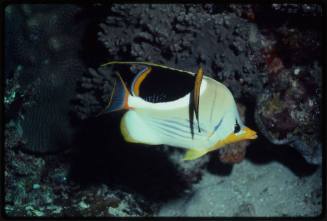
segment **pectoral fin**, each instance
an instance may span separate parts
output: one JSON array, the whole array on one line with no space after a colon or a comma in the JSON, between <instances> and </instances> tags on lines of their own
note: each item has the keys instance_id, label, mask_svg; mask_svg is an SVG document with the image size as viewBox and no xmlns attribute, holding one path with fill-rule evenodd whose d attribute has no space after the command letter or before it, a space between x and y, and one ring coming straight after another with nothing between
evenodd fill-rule
<instances>
[{"instance_id":1,"label":"pectoral fin","mask_svg":"<svg viewBox=\"0 0 327 221\"><path fill-rule=\"evenodd\" d=\"M207 153L207 151L205 150L199 150L192 149L188 150L184 156L183 160L194 160L199 158Z\"/></svg>"},{"instance_id":2,"label":"pectoral fin","mask_svg":"<svg viewBox=\"0 0 327 221\"><path fill-rule=\"evenodd\" d=\"M200 133L199 118L199 100L201 84L203 77L203 71L202 67L200 67L197 72L195 76L195 81L193 97L194 101L194 109L196 117L198 124L198 129Z\"/></svg>"}]
</instances>

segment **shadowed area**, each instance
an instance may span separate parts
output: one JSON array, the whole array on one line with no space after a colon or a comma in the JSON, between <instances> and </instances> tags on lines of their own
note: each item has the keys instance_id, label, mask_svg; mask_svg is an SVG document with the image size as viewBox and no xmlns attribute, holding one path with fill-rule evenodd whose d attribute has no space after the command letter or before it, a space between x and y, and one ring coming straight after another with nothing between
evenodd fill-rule
<instances>
[{"instance_id":1,"label":"shadowed area","mask_svg":"<svg viewBox=\"0 0 327 221\"><path fill-rule=\"evenodd\" d=\"M274 145L269 142L264 136L264 135L259 132L258 135L258 139L252 141L250 146L247 148L246 157L248 159L252 162L258 164L264 164L268 163L272 161L277 161L282 164L286 167L290 169L294 174L300 177L304 176L308 176L314 173L318 167L317 165L309 164L299 152L293 148L288 145ZM255 125L253 115L255 108L254 104L248 103L246 113L246 119L248 119L247 125L252 128L256 131L259 131Z\"/></svg>"},{"instance_id":2,"label":"shadowed area","mask_svg":"<svg viewBox=\"0 0 327 221\"><path fill-rule=\"evenodd\" d=\"M278 146L270 144L265 138L264 139L262 134L260 139L259 139L252 145L248 147L246 157L248 159L252 162L256 164L264 164L268 163L272 161L277 161L282 164L289 169L296 175L300 177L312 175L316 170L319 166L307 163L300 153L294 149L286 145L282 145Z\"/></svg>"},{"instance_id":3,"label":"shadowed area","mask_svg":"<svg viewBox=\"0 0 327 221\"><path fill-rule=\"evenodd\" d=\"M164 153L160 152L159 147L133 144L124 142L119 130L119 122L121 113L115 113L111 116L107 115L87 120L82 124L80 130L76 135L74 144L76 152L75 159L72 163L72 170L71 172L72 178L82 184L101 183L107 183L108 185L130 190L141 194L151 200L165 200L179 196L187 186L185 181L181 177L176 169Z\"/></svg>"}]
</instances>

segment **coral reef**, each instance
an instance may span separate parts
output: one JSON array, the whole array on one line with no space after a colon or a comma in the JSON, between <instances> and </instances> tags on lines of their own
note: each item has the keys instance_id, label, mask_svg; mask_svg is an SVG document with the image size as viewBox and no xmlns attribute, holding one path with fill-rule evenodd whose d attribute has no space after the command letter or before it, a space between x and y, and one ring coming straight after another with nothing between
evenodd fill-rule
<instances>
[{"instance_id":1,"label":"coral reef","mask_svg":"<svg viewBox=\"0 0 327 221\"><path fill-rule=\"evenodd\" d=\"M271 6L273 10L289 14L296 14L302 16L321 16L322 14L322 9L321 5L317 4L272 4Z\"/></svg>"},{"instance_id":2,"label":"coral reef","mask_svg":"<svg viewBox=\"0 0 327 221\"><path fill-rule=\"evenodd\" d=\"M89 68L88 72L83 76L82 80L78 83L79 87L79 92L76 97L74 106L77 118L81 120L85 119L89 117L93 117L100 113L108 103L112 91L114 80L113 73L105 69L101 68L97 70Z\"/></svg>"},{"instance_id":3,"label":"coral reef","mask_svg":"<svg viewBox=\"0 0 327 221\"><path fill-rule=\"evenodd\" d=\"M288 144L297 149L309 163L320 164L322 159L321 139L320 106L321 70L315 64L311 68L303 67L294 68L290 70L284 70L275 77L274 81L266 91L259 96L255 114L256 122L263 134L274 144Z\"/></svg>"},{"instance_id":4,"label":"coral reef","mask_svg":"<svg viewBox=\"0 0 327 221\"><path fill-rule=\"evenodd\" d=\"M263 32L265 32L266 43L263 51L263 55L266 60L266 69L268 73L269 83L257 98L255 114L255 120L259 129L266 138L272 143L278 145L282 145L286 144L297 150L309 163L321 165L322 157L321 130L321 80L322 76L321 69L321 43L322 37L320 32L321 24L321 6L313 4L313 5L274 4L268 14L279 15L282 17L288 16L290 22L282 23L276 27L262 24ZM261 19L265 19L265 16L261 15Z\"/></svg>"},{"instance_id":5,"label":"coral reef","mask_svg":"<svg viewBox=\"0 0 327 221\"><path fill-rule=\"evenodd\" d=\"M76 83L87 69L80 53L85 32L88 23L92 23L93 19L80 17L84 7L73 5L42 5L19 4L7 6L5 12L6 32L5 45L5 91L4 95L5 111L5 151L4 160L5 164L4 185L5 194L4 207L5 215L9 217L33 217L40 216L45 217L80 216L145 216L153 213L154 208L145 202L141 197L116 188L95 185L83 187L71 176L72 153L70 150L59 154L51 155L35 155L35 153L44 153L55 152L68 146L72 137L72 130L69 112L73 109L71 104L76 92ZM97 204L87 205L97 200Z\"/></svg>"},{"instance_id":6,"label":"coral reef","mask_svg":"<svg viewBox=\"0 0 327 221\"><path fill-rule=\"evenodd\" d=\"M107 185L93 185L89 187L82 187L71 180L68 175L69 166L63 164L57 165L63 162L57 162L53 165L46 165L50 159L37 158L20 152L15 153L17 154L10 156L15 158L16 162L10 163L11 158L6 159L7 165L5 177L6 193L5 198L6 208L5 206L6 215L10 217L24 217L43 216L52 217L75 216L79 217L90 216L96 217L101 216L146 216L152 214L155 209L155 205L151 206L143 200L141 196L136 196L122 191L109 189ZM56 166L55 170L51 167ZM51 160L59 160L57 158Z\"/></svg>"},{"instance_id":7,"label":"coral reef","mask_svg":"<svg viewBox=\"0 0 327 221\"><path fill-rule=\"evenodd\" d=\"M11 5L7 6L5 16L6 22L5 55L6 59L5 73L7 78L11 78L19 66L19 76L13 79L15 85L21 85L22 90L32 89L29 95L30 106L25 105L23 111L25 116L21 120L24 135L28 142L22 148L29 151L42 153L47 152L51 152L59 150L66 146L70 139L72 131L68 114L70 110L70 100L74 97L76 81L85 68L79 57L78 51L81 49L81 38L85 24L82 19L76 21L76 15L81 12L81 7L72 5L36 5L23 4L19 5Z\"/></svg>"},{"instance_id":8,"label":"coral reef","mask_svg":"<svg viewBox=\"0 0 327 221\"><path fill-rule=\"evenodd\" d=\"M4 158L5 162L5 199L4 197L6 215L9 217L38 217L42 216L51 217L78 216L76 217L91 216L147 216L152 214L157 209L155 204L149 204L140 196L116 189L110 188L106 184L100 185L83 186L71 178L70 172L72 153L67 152L54 156L35 156L25 153L20 150L25 143L21 135L17 131L15 123L12 121L6 125L5 142L6 149Z\"/></svg>"},{"instance_id":9,"label":"coral reef","mask_svg":"<svg viewBox=\"0 0 327 221\"><path fill-rule=\"evenodd\" d=\"M88 217L174 215L229 215L233 216L280 215L318 215L321 205L321 179L319 167L322 160L321 126L322 82L321 60L322 52L322 7L317 4L269 4L264 5L226 4L118 4L70 5L16 4L5 7L5 137L4 166L5 214L10 217L42 216L53 217ZM113 70L98 67L109 60L127 60L148 61L195 72L201 64L206 74L225 84L232 91L244 122L258 132L259 140L233 144L194 161L186 162L180 161L185 151L166 146L150 148L141 145L124 143L119 131L120 113L95 117L107 105L113 85ZM284 193L286 189L297 203L290 203Z\"/></svg>"},{"instance_id":10,"label":"coral reef","mask_svg":"<svg viewBox=\"0 0 327 221\"><path fill-rule=\"evenodd\" d=\"M261 47L258 30L255 25L232 14L224 13L217 13L219 6L209 5L142 4L114 4L110 9L110 13L105 22L100 24L102 30L98 34L99 39L107 49L108 60L132 60L149 61L195 72L197 66L201 63L207 75L213 76L226 84L233 92L236 97L253 97L260 89L266 80L262 72L258 71L257 66L260 61ZM108 95L110 88L108 83L110 76L109 71L91 69L85 75L80 85L82 91L78 94L76 109L80 118L84 119L88 116L92 116L103 107L103 103L108 100ZM162 14L166 17L164 22L156 14ZM251 80L258 74L262 76L256 81Z\"/></svg>"},{"instance_id":11,"label":"coral reef","mask_svg":"<svg viewBox=\"0 0 327 221\"><path fill-rule=\"evenodd\" d=\"M219 13L220 7L211 5L187 4L183 5L175 4L146 5L140 4L135 5L129 4L120 5L116 4L110 8L112 15L108 16L105 23L100 24L103 30L99 34L99 39L108 50L108 56L110 60L146 60L195 72L198 65L202 64L206 74L214 77L222 81L230 87L236 97L250 95L254 96L259 91L265 81L264 75L260 74L255 64L260 62L260 50L261 46L257 28L254 24L240 18L224 9ZM166 19L163 21L158 14L162 15ZM257 81L251 80L256 76Z\"/></svg>"}]
</instances>

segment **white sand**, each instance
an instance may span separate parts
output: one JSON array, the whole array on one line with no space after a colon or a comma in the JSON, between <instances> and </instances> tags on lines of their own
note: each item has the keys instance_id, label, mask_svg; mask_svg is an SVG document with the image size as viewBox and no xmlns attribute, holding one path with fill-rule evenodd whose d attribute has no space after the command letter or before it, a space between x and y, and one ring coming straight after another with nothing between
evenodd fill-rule
<instances>
[{"instance_id":1,"label":"white sand","mask_svg":"<svg viewBox=\"0 0 327 221\"><path fill-rule=\"evenodd\" d=\"M247 160L245 160L239 164L235 164L230 176L219 176L205 172L203 178L199 183L195 184L193 190L184 197L177 200L168 202L167 204L163 205L158 215L161 216L227 216L257 216L261 217L274 216L318 216L321 212L321 185L321 170L319 169L313 174L307 177L299 178L287 168L277 162L273 162L263 165L256 165Z\"/></svg>"}]
</instances>

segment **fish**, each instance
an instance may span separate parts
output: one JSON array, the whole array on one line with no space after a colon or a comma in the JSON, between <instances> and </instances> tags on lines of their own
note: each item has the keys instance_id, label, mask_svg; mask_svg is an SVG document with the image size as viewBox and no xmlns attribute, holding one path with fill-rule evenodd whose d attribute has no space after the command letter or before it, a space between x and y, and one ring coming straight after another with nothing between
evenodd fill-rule
<instances>
[{"instance_id":1,"label":"fish","mask_svg":"<svg viewBox=\"0 0 327 221\"><path fill-rule=\"evenodd\" d=\"M233 96L230 90L223 84L210 77L205 75L201 66L198 69L196 73L190 71L186 71L151 62L123 61L111 61L100 66L104 67L114 65L124 65L131 66L131 72L135 74L129 89L126 83L122 77L120 72L116 72L117 79L109 101L102 113L111 113L117 111L125 111L120 122L120 130L123 137L126 142L146 144L147 145L166 145L178 148L182 148L186 150L183 160L194 160L199 158L210 152L214 151L225 146L225 145L246 140L252 140L257 138L257 133L244 125L241 119ZM164 88L169 88L166 93L174 94L174 90L180 93L177 98L157 102L146 99L146 86L151 88L152 92ZM181 76L182 82L171 80L166 85L163 83L165 78ZM161 76L160 72L164 73L158 85L150 82L151 78L155 79L156 77ZM143 68L136 73L134 65L141 65ZM194 130L194 118L196 122L198 130ZM183 92L183 86L187 87ZM176 87L172 88L175 83Z\"/></svg>"}]
</instances>

